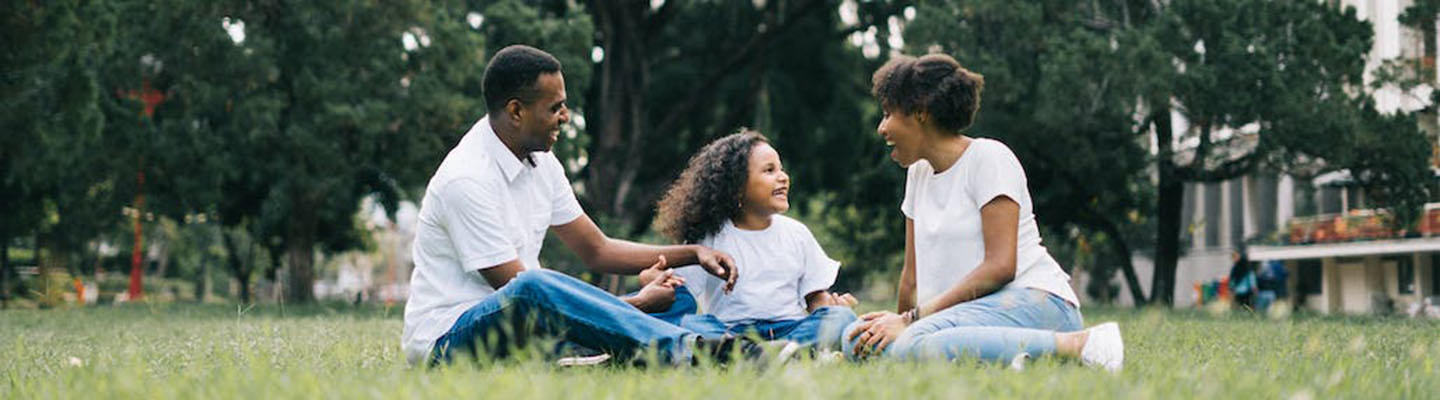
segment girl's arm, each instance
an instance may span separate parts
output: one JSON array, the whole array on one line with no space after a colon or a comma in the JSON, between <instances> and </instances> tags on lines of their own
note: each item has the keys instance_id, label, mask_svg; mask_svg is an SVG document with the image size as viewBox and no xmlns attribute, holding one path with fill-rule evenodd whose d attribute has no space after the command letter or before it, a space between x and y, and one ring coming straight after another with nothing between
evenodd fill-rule
<instances>
[{"instance_id":1,"label":"girl's arm","mask_svg":"<svg viewBox=\"0 0 1440 400\"><path fill-rule=\"evenodd\" d=\"M1001 196L993 199L981 208L982 228L985 255L979 266L948 290L916 309L918 317L929 315L952 306L991 294L1015 279L1018 225L1020 207L1012 198ZM907 270L913 271L913 251L910 246L909 234L907 234ZM906 310L902 299L901 310Z\"/></svg>"}]
</instances>

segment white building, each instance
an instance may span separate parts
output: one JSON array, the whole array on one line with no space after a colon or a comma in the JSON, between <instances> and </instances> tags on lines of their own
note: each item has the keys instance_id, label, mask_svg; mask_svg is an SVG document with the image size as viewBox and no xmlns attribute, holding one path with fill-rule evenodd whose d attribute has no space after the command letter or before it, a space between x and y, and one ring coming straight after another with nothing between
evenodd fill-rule
<instances>
[{"instance_id":1,"label":"white building","mask_svg":"<svg viewBox=\"0 0 1440 400\"><path fill-rule=\"evenodd\" d=\"M1427 206L1423 234L1409 233L1411 237L1375 240L1383 236L1395 236L1395 232L1378 232L1363 193L1346 186L1349 176L1341 172L1305 179L1274 173L1259 173L1220 183L1186 185L1182 220L1182 253L1177 265L1174 304L1178 307L1193 306L1197 299L1194 284L1227 276L1232 263L1231 255L1238 244L1253 240L1284 245L1250 245L1248 253L1253 261L1282 260L1290 271L1289 302L1320 312L1370 313L1388 307L1403 310L1440 290L1440 235L1440 216L1440 204ZM1422 33L1401 26L1397 18L1413 3L1408 0L1345 0L1340 3L1356 9L1359 18L1371 21L1375 32L1374 46L1368 56L1366 80L1386 61L1397 58L1420 59L1433 67L1434 53L1427 54ZM1431 89L1425 86L1407 92L1392 86L1371 92L1380 111L1415 110L1426 107ZM1135 268L1144 293L1149 294L1154 261L1142 254L1135 255ZM1188 128L1182 115L1174 114L1177 141ZM1436 121L1424 121L1424 128L1432 133L1431 146L1440 149L1433 135ZM1252 135L1245 127L1221 134ZM1129 292L1123 281L1117 277L1122 292ZM1432 156L1431 166L1440 170L1440 164ZM1129 303L1129 296L1118 296L1120 303Z\"/></svg>"}]
</instances>

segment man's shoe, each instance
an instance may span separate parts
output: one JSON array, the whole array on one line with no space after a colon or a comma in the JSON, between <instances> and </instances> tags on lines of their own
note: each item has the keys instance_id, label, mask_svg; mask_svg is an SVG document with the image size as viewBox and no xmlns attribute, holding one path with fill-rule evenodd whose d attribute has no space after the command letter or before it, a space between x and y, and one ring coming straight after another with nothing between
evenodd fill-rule
<instances>
[{"instance_id":1,"label":"man's shoe","mask_svg":"<svg viewBox=\"0 0 1440 400\"><path fill-rule=\"evenodd\" d=\"M565 367L592 366L602 364L610 360L611 356L605 353L601 353L597 355L585 356L576 356L560 358L557 362L558 366Z\"/></svg>"},{"instance_id":2,"label":"man's shoe","mask_svg":"<svg viewBox=\"0 0 1440 400\"><path fill-rule=\"evenodd\" d=\"M776 365L782 365L796 358L805 347L796 342L785 340L771 341L769 344L774 351L775 356L770 361Z\"/></svg>"},{"instance_id":3,"label":"man's shoe","mask_svg":"<svg viewBox=\"0 0 1440 400\"><path fill-rule=\"evenodd\" d=\"M701 338L696 343L696 354L703 354L712 362L723 365L743 361L758 361L764 359L765 351L762 345L746 337L727 336L719 339L709 339Z\"/></svg>"}]
</instances>

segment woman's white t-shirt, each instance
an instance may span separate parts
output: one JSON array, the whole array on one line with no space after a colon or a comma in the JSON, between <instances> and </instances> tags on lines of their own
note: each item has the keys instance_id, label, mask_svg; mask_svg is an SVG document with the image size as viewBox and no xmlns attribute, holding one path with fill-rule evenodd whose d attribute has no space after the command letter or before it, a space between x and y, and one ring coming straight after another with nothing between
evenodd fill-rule
<instances>
[{"instance_id":1,"label":"woman's white t-shirt","mask_svg":"<svg viewBox=\"0 0 1440 400\"><path fill-rule=\"evenodd\" d=\"M677 274L685 279L687 287L697 299L703 312L714 315L728 325L758 321L771 321L800 319L808 316L804 296L815 291L828 289L834 282L838 273L839 262L828 257L807 227L799 221L780 215L774 215L767 229L753 231L740 229L727 220L721 230L716 234L701 240L699 244L727 253L735 260L739 272L737 281L731 293L723 293L723 281L710 275L697 266L687 266L676 269Z\"/></svg>"},{"instance_id":2,"label":"woman's white t-shirt","mask_svg":"<svg viewBox=\"0 0 1440 400\"><path fill-rule=\"evenodd\" d=\"M976 138L958 160L947 170L937 173L927 161L921 160L909 166L902 212L913 221L916 265L916 294L918 304L922 304L953 287L976 268L984 258L984 239L982 233L980 208L994 199L1005 195L1020 205L1018 225L1015 279L1005 287L1036 288L1056 295L1079 307L1079 302L1069 283L1069 277L1042 245L1025 174L1017 158L1007 146L995 140Z\"/></svg>"}]
</instances>

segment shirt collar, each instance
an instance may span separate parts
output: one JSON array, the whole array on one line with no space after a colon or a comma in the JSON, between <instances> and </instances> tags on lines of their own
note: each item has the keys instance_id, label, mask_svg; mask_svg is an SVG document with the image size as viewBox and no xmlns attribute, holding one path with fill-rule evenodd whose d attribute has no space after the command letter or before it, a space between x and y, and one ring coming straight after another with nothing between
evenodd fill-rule
<instances>
[{"instance_id":1,"label":"shirt collar","mask_svg":"<svg viewBox=\"0 0 1440 400\"><path fill-rule=\"evenodd\" d=\"M504 144L490 125L488 115L479 121L474 132L480 135L480 143L484 150L496 163L507 182L513 182L526 166Z\"/></svg>"}]
</instances>

